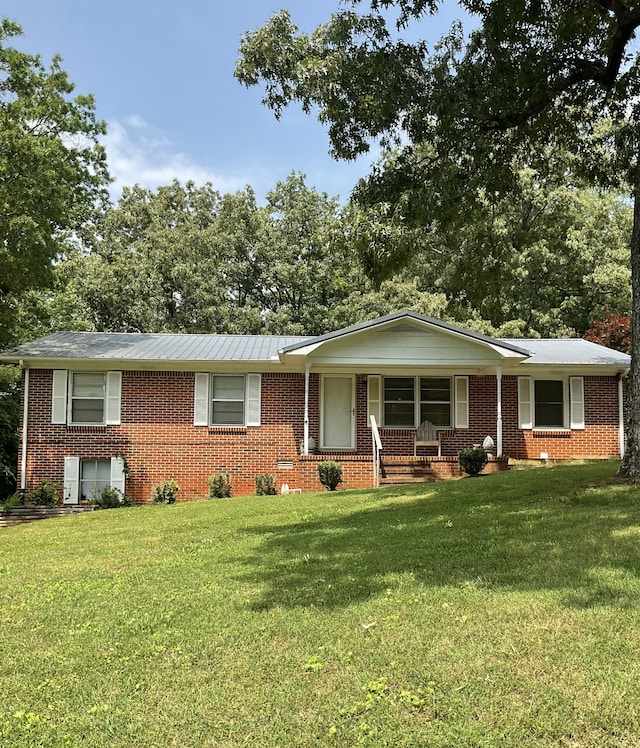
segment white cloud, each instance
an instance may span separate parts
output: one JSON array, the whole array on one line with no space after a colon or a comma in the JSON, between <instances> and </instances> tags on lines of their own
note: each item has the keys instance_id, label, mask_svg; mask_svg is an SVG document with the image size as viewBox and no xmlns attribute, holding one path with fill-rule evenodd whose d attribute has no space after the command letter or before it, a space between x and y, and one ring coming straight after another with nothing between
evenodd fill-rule
<instances>
[{"instance_id":1,"label":"white cloud","mask_svg":"<svg viewBox=\"0 0 640 748\"><path fill-rule=\"evenodd\" d=\"M115 120L108 122L108 132L102 141L107 153L108 166L114 181L110 187L110 193L114 202L118 199L124 187L136 184L149 189L155 189L160 186L169 184L175 179L183 183L190 180L197 184L212 183L215 189L222 193L235 192L244 188L248 181L241 177L216 173L206 167L193 162L187 155L179 151L172 142L161 133L157 133L140 116L132 115L122 122Z\"/></svg>"}]
</instances>

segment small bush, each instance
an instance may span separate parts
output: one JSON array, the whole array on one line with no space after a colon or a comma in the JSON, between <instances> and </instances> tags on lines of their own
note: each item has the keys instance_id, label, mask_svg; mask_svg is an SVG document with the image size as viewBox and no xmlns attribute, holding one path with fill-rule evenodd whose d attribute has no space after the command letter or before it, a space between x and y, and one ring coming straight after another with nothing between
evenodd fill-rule
<instances>
[{"instance_id":1,"label":"small bush","mask_svg":"<svg viewBox=\"0 0 640 748\"><path fill-rule=\"evenodd\" d=\"M17 491L2 502L0 502L0 511L1 511L21 506L22 504L22 496L20 491Z\"/></svg>"},{"instance_id":2,"label":"small bush","mask_svg":"<svg viewBox=\"0 0 640 748\"><path fill-rule=\"evenodd\" d=\"M334 492L342 481L342 477L343 469L341 464L331 460L329 460L318 463L319 481L329 490Z\"/></svg>"},{"instance_id":3,"label":"small bush","mask_svg":"<svg viewBox=\"0 0 640 748\"><path fill-rule=\"evenodd\" d=\"M47 479L43 479L38 483L34 489L27 494L27 503L32 505L53 507L57 506L59 498L59 487L51 481Z\"/></svg>"},{"instance_id":4,"label":"small bush","mask_svg":"<svg viewBox=\"0 0 640 748\"><path fill-rule=\"evenodd\" d=\"M230 481L230 477L228 472L219 472L213 476L210 476L208 480L209 484L209 498L227 498L232 496L232 487Z\"/></svg>"},{"instance_id":5,"label":"small bush","mask_svg":"<svg viewBox=\"0 0 640 748\"><path fill-rule=\"evenodd\" d=\"M120 490L116 488L106 486L102 488L99 494L92 499L90 503L100 509L104 509L119 508L125 506L131 506L133 502L129 497L124 496Z\"/></svg>"},{"instance_id":6,"label":"small bush","mask_svg":"<svg viewBox=\"0 0 640 748\"><path fill-rule=\"evenodd\" d=\"M269 474L263 474L255 478L256 495L275 495L276 493L275 479L273 475Z\"/></svg>"},{"instance_id":7,"label":"small bush","mask_svg":"<svg viewBox=\"0 0 640 748\"><path fill-rule=\"evenodd\" d=\"M173 480L167 480L160 484L155 486L151 502L153 504L174 504L177 499L177 494L179 490L179 486L177 482Z\"/></svg>"},{"instance_id":8,"label":"small bush","mask_svg":"<svg viewBox=\"0 0 640 748\"><path fill-rule=\"evenodd\" d=\"M464 449L458 452L458 458L460 466L464 472L471 476L477 476L482 470L488 462L488 457L484 449L479 447Z\"/></svg>"}]
</instances>

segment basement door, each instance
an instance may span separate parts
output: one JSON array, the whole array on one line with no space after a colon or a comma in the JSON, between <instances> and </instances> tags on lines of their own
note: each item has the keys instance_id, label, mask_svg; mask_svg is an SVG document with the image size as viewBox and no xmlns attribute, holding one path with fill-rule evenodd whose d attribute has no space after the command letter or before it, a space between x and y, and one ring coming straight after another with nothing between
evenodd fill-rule
<instances>
[{"instance_id":1,"label":"basement door","mask_svg":"<svg viewBox=\"0 0 640 748\"><path fill-rule=\"evenodd\" d=\"M355 449L355 376L323 375L322 379L321 402L321 421L320 440L322 449Z\"/></svg>"}]
</instances>

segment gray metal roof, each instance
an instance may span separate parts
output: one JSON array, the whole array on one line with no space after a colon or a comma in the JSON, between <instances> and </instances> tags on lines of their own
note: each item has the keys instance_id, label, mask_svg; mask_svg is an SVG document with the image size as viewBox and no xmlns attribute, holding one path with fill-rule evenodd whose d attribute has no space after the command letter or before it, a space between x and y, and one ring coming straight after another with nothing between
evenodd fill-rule
<instances>
[{"instance_id":1,"label":"gray metal roof","mask_svg":"<svg viewBox=\"0 0 640 748\"><path fill-rule=\"evenodd\" d=\"M505 339L504 342L508 344L516 344L529 350L533 355L523 364L528 365L548 365L561 364L574 365L578 364L595 365L605 365L625 367L630 365L631 357L627 354L616 351L595 343L578 338L569 338L565 339Z\"/></svg>"},{"instance_id":2,"label":"gray metal roof","mask_svg":"<svg viewBox=\"0 0 640 748\"><path fill-rule=\"evenodd\" d=\"M0 360L17 362L21 359L76 360L180 361L203 362L213 361L240 362L254 362L277 361L279 350L290 351L308 344L320 342L371 327L371 323L367 323L318 337L306 336L118 333L66 332L54 333L0 354ZM604 365L625 368L630 365L630 356L582 339L495 339L473 333L468 333L469 337L502 346L523 353L529 352L533 355L523 365ZM410 312L409 316L421 321L436 322L439 327L458 332L469 332ZM390 321L406 315L399 313L378 319L374 322Z\"/></svg>"},{"instance_id":3,"label":"gray metal roof","mask_svg":"<svg viewBox=\"0 0 640 748\"><path fill-rule=\"evenodd\" d=\"M267 361L277 356L280 348L308 339L296 336L239 335L183 334L119 333L57 332L0 354L0 359L16 361L20 358L118 360L151 361Z\"/></svg>"}]
</instances>

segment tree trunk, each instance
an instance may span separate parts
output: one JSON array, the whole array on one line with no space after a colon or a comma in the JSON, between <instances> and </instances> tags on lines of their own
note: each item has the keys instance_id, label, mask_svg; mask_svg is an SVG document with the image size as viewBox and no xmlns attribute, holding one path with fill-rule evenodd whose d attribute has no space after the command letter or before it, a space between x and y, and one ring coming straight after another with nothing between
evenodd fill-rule
<instances>
[{"instance_id":1,"label":"tree trunk","mask_svg":"<svg viewBox=\"0 0 640 748\"><path fill-rule=\"evenodd\" d=\"M625 454L619 470L618 475L633 481L640 481L640 157L635 170L634 199L634 215L630 251L631 255L632 287L632 296L631 333L632 355L627 392L625 429L626 433L626 445Z\"/></svg>"}]
</instances>

